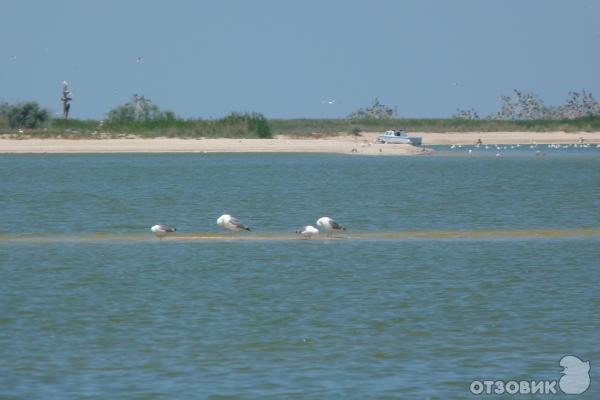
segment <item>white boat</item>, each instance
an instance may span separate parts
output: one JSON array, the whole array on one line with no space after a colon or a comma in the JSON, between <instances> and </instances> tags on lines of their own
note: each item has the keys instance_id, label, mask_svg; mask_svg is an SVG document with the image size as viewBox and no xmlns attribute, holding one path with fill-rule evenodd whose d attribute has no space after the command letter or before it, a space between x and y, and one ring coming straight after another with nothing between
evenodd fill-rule
<instances>
[{"instance_id":1,"label":"white boat","mask_svg":"<svg viewBox=\"0 0 600 400\"><path fill-rule=\"evenodd\" d=\"M398 130L389 130L378 136L378 141L382 143L407 144L417 145L418 146L422 144L422 138L415 136L408 136L403 129Z\"/></svg>"}]
</instances>

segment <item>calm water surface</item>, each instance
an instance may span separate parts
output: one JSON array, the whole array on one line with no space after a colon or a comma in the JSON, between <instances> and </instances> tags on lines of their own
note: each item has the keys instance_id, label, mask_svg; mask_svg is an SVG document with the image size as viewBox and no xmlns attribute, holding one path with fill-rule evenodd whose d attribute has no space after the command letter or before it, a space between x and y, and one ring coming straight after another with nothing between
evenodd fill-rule
<instances>
[{"instance_id":1,"label":"calm water surface","mask_svg":"<svg viewBox=\"0 0 600 400\"><path fill-rule=\"evenodd\" d=\"M600 152L589 149L537 156L525 151L469 156L449 150L425 157L361 157L326 155L220 155L182 154L160 155L0 155L0 398L141 398L147 399L232 398L473 398L468 389L473 379L560 379L559 358L570 353L591 362L591 388L583 395L568 398L594 399L600 397L600 236L573 233L600 230ZM198 232L219 233L215 219L224 212L232 213L254 228L250 235L286 235L326 214L350 227L345 240L156 241L147 229L155 223L174 224L182 234ZM530 231L527 235L456 239L409 237L399 240L368 239L368 233L472 231ZM352 239L352 232L365 233L366 239ZM535 235L536 231L555 232L554 237Z\"/></svg>"}]
</instances>

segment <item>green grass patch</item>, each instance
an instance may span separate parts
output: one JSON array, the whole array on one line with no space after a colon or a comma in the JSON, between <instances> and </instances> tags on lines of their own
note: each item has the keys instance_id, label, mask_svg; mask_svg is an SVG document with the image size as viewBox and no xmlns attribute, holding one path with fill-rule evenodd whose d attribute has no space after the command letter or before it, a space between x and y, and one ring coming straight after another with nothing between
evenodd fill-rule
<instances>
[{"instance_id":1,"label":"green grass patch","mask_svg":"<svg viewBox=\"0 0 600 400\"><path fill-rule=\"evenodd\" d=\"M135 136L144 138L165 137L198 138L269 138L274 135L311 136L319 135L356 134L363 132L381 132L391 129L403 128L409 132L489 132L514 131L541 132L557 131L576 132L600 132L600 117L590 117L560 120L515 120L511 121L499 120L429 119L276 119L268 120L260 114L234 114L215 120L201 120L163 119L151 121L120 123L103 123L97 120L69 120L67 130L63 130L63 120L59 118L50 120L42 127L35 129L26 129L21 133L7 125L6 117L0 116L0 134L6 134L18 137L35 137L46 138L53 137L74 138L94 138Z\"/></svg>"},{"instance_id":2,"label":"green grass patch","mask_svg":"<svg viewBox=\"0 0 600 400\"><path fill-rule=\"evenodd\" d=\"M41 138L58 137L78 139L87 138L103 138L107 137L116 138L128 136L135 136L144 138L167 137L196 138L272 138L270 125L267 119L260 114L254 113L242 114L234 113L224 118L215 120L160 119L156 120L120 123L106 123L96 120L82 120L72 119L68 121L68 130L63 129L63 120L59 118L53 119L43 128L31 130L25 130L21 133L6 126L0 126L0 134L7 134L26 137L37 137Z\"/></svg>"},{"instance_id":3,"label":"green grass patch","mask_svg":"<svg viewBox=\"0 0 600 400\"><path fill-rule=\"evenodd\" d=\"M274 135L282 134L303 136L315 133L329 134L367 132L381 132L391 129L398 129L402 128L410 132L471 132L475 131L488 132L517 131L544 132L550 131L585 132L600 131L600 117L586 117L577 119L553 120L515 120L511 121L497 120L436 119L303 119L279 119L269 120Z\"/></svg>"}]
</instances>

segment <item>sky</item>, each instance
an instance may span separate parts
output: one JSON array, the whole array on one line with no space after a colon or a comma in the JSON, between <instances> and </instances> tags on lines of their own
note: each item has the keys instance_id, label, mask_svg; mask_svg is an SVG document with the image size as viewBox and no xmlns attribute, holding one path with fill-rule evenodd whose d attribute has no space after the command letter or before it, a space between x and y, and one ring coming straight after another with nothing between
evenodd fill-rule
<instances>
[{"instance_id":1,"label":"sky","mask_svg":"<svg viewBox=\"0 0 600 400\"><path fill-rule=\"evenodd\" d=\"M112 107L128 102L134 93L146 96L163 109L170 109L182 118L218 118L233 112L256 111L270 118L342 118L356 110L370 105L375 98L395 109L400 117L449 117L459 109L474 109L484 116L499 109L499 95L510 95L514 89L535 92L549 105L563 104L570 90L586 90L600 96L600 0L252 0L187 1L129 0L0 0L0 101L12 103L33 100L57 114L63 109L60 100L63 80L67 80L74 95L70 117L102 119Z\"/></svg>"}]
</instances>

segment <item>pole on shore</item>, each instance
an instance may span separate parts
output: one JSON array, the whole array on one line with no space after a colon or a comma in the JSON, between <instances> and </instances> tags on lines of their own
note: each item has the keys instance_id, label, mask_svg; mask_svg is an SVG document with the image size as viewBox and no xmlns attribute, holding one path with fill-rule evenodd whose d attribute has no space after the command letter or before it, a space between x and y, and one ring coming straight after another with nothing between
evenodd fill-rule
<instances>
[{"instance_id":1,"label":"pole on shore","mask_svg":"<svg viewBox=\"0 0 600 400\"><path fill-rule=\"evenodd\" d=\"M63 116L64 128L66 131L67 127L68 116L70 108L70 102L72 99L72 94L69 90L68 87L68 83L65 81L63 81L63 88L61 101L63 102Z\"/></svg>"}]
</instances>

